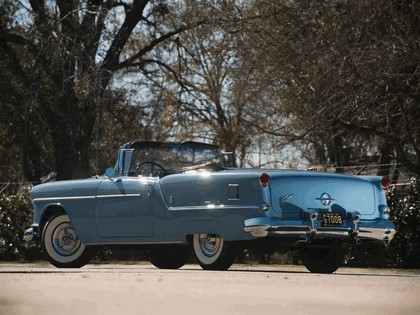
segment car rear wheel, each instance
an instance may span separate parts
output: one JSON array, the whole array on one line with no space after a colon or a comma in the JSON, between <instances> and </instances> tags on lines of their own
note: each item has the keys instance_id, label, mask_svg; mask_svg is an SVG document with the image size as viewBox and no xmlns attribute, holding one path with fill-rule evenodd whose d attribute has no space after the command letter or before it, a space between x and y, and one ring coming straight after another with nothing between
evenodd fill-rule
<instances>
[{"instance_id":1,"label":"car rear wheel","mask_svg":"<svg viewBox=\"0 0 420 315\"><path fill-rule=\"evenodd\" d=\"M96 254L96 248L85 245L79 240L71 223L68 216L64 214L54 216L50 217L44 227L42 235L42 247L45 254L50 263L59 268L79 268L85 265Z\"/></svg>"},{"instance_id":2,"label":"car rear wheel","mask_svg":"<svg viewBox=\"0 0 420 315\"><path fill-rule=\"evenodd\" d=\"M313 273L330 274L336 271L341 265L344 259L345 253L345 248L315 248L305 248L304 257L304 264L307 269Z\"/></svg>"},{"instance_id":3,"label":"car rear wheel","mask_svg":"<svg viewBox=\"0 0 420 315\"><path fill-rule=\"evenodd\" d=\"M191 250L190 246L182 245L177 246L163 246L149 249L145 252L150 262L156 267L162 269L178 269L185 265L188 260L191 256Z\"/></svg>"},{"instance_id":4,"label":"car rear wheel","mask_svg":"<svg viewBox=\"0 0 420 315\"><path fill-rule=\"evenodd\" d=\"M236 257L236 251L234 246L230 243L224 241L223 238L216 234L195 234L193 237L193 248L196 259L198 263L203 269L208 270L227 270L233 263Z\"/></svg>"}]
</instances>

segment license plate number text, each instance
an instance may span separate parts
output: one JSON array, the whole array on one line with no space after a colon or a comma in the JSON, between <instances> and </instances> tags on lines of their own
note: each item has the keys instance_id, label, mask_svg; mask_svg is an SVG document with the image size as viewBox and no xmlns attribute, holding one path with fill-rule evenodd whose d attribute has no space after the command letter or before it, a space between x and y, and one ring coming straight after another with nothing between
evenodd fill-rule
<instances>
[{"instance_id":1,"label":"license plate number text","mask_svg":"<svg viewBox=\"0 0 420 315\"><path fill-rule=\"evenodd\" d=\"M342 218L340 214L338 213L323 213L322 216L323 216L322 225L325 226L342 226Z\"/></svg>"}]
</instances>

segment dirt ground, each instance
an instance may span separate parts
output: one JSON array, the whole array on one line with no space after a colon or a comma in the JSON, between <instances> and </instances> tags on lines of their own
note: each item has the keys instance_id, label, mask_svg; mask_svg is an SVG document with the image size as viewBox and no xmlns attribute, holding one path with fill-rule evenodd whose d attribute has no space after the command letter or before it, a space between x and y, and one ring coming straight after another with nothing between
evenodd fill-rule
<instances>
[{"instance_id":1,"label":"dirt ground","mask_svg":"<svg viewBox=\"0 0 420 315\"><path fill-rule=\"evenodd\" d=\"M195 265L188 265L178 270L160 270L148 264L116 264L88 265L80 269L58 269L46 264L14 264L0 263L0 315L41 314L160 314L321 314L420 314L420 271L340 268L337 273L330 275L311 274L302 266L256 266L234 265L226 272L204 271Z\"/></svg>"}]
</instances>

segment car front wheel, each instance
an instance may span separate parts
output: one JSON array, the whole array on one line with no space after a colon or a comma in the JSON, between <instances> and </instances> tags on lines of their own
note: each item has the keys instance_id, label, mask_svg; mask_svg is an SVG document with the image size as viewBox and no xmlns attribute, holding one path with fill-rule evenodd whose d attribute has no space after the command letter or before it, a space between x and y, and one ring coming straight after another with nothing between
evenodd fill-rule
<instances>
[{"instance_id":1,"label":"car front wheel","mask_svg":"<svg viewBox=\"0 0 420 315\"><path fill-rule=\"evenodd\" d=\"M203 269L208 270L227 270L233 263L236 257L236 251L233 244L224 241L223 238L216 234L195 234L193 237L193 248L196 259L198 263Z\"/></svg>"},{"instance_id":2,"label":"car front wheel","mask_svg":"<svg viewBox=\"0 0 420 315\"><path fill-rule=\"evenodd\" d=\"M64 214L54 216L50 217L44 227L42 235L42 247L45 254L50 263L59 268L79 268L85 265L96 254L96 248L85 245L79 240L71 223L68 216Z\"/></svg>"}]
</instances>

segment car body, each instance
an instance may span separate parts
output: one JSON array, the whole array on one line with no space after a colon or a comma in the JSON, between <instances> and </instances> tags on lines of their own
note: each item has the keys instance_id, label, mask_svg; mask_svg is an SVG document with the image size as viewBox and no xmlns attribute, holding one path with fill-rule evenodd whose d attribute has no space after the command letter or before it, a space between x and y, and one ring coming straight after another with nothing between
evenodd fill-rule
<instances>
[{"instance_id":1,"label":"car body","mask_svg":"<svg viewBox=\"0 0 420 315\"><path fill-rule=\"evenodd\" d=\"M52 182L36 186L30 191L34 207L34 221L31 228L25 231L25 239L39 239L49 261L57 267L80 267L87 263L100 245L110 246L131 245L145 249L150 260L156 266L162 268L178 268L184 265L193 252L198 263L205 269L227 270L235 259L238 250L256 243L291 244L302 248L305 253L305 265L311 272L332 273L341 265L347 246L365 241L390 241L395 233L395 227L388 218L389 211L384 190L389 183L386 178L374 176L354 176L308 171L228 168L224 155L217 146L195 142L164 142L141 141L127 143L121 146L115 167L106 171L106 175L84 179Z\"/></svg>"}]
</instances>

